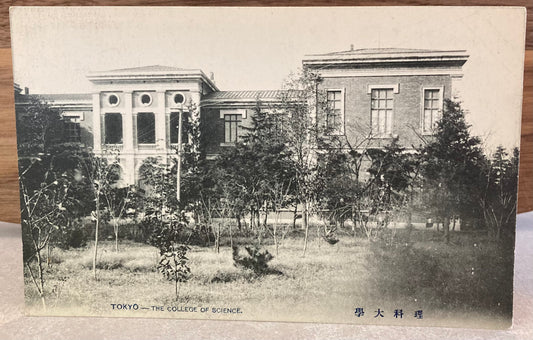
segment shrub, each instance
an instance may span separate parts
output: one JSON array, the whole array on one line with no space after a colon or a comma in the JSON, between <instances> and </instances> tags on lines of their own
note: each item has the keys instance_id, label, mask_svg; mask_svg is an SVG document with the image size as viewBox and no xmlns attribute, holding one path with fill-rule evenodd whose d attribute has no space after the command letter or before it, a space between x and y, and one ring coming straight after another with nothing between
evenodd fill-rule
<instances>
[{"instance_id":1,"label":"shrub","mask_svg":"<svg viewBox=\"0 0 533 340\"><path fill-rule=\"evenodd\" d=\"M68 225L59 229L54 236L54 244L60 248L63 249L78 248L86 246L87 243L90 237L90 229L86 227L82 220L76 220Z\"/></svg>"},{"instance_id":2,"label":"shrub","mask_svg":"<svg viewBox=\"0 0 533 340\"><path fill-rule=\"evenodd\" d=\"M239 247L233 247L233 251L232 254L235 267L240 267L251 270L257 275L263 275L268 274L274 272L268 267L268 263L274 258L267 250L261 251L258 246L251 247L246 245L244 248L248 254L244 256L239 255Z\"/></svg>"}]
</instances>

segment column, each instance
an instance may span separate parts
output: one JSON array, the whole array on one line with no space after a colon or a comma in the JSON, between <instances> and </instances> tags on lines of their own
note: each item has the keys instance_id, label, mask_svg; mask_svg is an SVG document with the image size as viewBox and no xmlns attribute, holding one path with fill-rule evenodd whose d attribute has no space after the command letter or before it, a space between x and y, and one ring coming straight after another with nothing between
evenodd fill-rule
<instances>
[{"instance_id":1,"label":"column","mask_svg":"<svg viewBox=\"0 0 533 340\"><path fill-rule=\"evenodd\" d=\"M154 111L155 117L155 134L157 149L159 150L163 150L167 149L166 131L165 112L165 92L163 91L156 92L157 100L157 108L155 112Z\"/></svg>"},{"instance_id":2,"label":"column","mask_svg":"<svg viewBox=\"0 0 533 340\"><path fill-rule=\"evenodd\" d=\"M92 96L93 121L92 123L93 127L93 149L96 154L101 153L102 139L101 122L101 118L100 97L100 93L94 93Z\"/></svg>"},{"instance_id":3,"label":"column","mask_svg":"<svg viewBox=\"0 0 533 340\"><path fill-rule=\"evenodd\" d=\"M133 119L132 110L133 112L132 103L132 92L124 92L124 111L122 115L123 123L122 125L123 129L123 152L126 154L133 154L134 144L133 123Z\"/></svg>"}]
</instances>

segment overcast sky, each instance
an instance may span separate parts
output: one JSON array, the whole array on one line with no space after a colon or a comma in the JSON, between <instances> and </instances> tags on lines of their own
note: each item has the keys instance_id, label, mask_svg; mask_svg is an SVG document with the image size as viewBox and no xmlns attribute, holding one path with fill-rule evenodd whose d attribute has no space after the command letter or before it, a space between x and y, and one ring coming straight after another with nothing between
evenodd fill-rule
<instances>
[{"instance_id":1,"label":"overcast sky","mask_svg":"<svg viewBox=\"0 0 533 340\"><path fill-rule=\"evenodd\" d=\"M80 93L93 91L86 77L87 72L150 65L160 65L201 69L207 74L214 72L217 85L221 90L278 89L288 74L301 66L302 56L309 54L348 50L351 43L357 48L393 47L431 49L466 49L471 56L465 65L461 91L465 109L469 111L468 120L473 126L473 132L486 140L489 149L500 143L509 148L519 144L525 25L525 11L515 8L478 7L462 8L439 7L311 8L134 8L130 7L40 8L19 7L11 10L12 44L15 82L35 93Z\"/></svg>"}]
</instances>

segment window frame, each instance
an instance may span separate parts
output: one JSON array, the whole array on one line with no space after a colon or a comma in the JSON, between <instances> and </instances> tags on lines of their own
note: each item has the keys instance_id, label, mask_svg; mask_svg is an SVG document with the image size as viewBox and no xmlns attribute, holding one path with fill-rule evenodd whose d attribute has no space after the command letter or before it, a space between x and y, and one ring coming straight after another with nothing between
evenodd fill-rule
<instances>
[{"instance_id":1,"label":"window frame","mask_svg":"<svg viewBox=\"0 0 533 340\"><path fill-rule=\"evenodd\" d=\"M69 143L81 143L81 126L80 122L74 119L68 119L64 120L64 140ZM75 133L70 133L73 132Z\"/></svg>"},{"instance_id":2,"label":"window frame","mask_svg":"<svg viewBox=\"0 0 533 340\"><path fill-rule=\"evenodd\" d=\"M325 88L326 94L326 110L328 110L325 117L324 126L328 135L335 136L340 136L345 135L345 88ZM330 131L329 124L329 116L330 118L329 109L329 92L340 92L340 115L339 113L340 121L339 128L338 130L333 127Z\"/></svg>"},{"instance_id":3,"label":"window frame","mask_svg":"<svg viewBox=\"0 0 533 340\"><path fill-rule=\"evenodd\" d=\"M425 130L425 100L426 99L425 94L425 90L439 90L438 100L439 98L438 111L441 116L444 108L444 86L422 86L421 89L420 115L420 120L419 124L422 135L434 135L434 128L430 131ZM432 126L433 124L436 122L432 122ZM433 116L432 119L433 121Z\"/></svg>"},{"instance_id":4,"label":"window frame","mask_svg":"<svg viewBox=\"0 0 533 340\"><path fill-rule=\"evenodd\" d=\"M138 102L140 106L145 107L151 106L153 102L153 98L151 93L147 92L143 92L139 94L138 98ZM143 98L144 96L148 96L149 98L149 102L147 103L143 103Z\"/></svg>"},{"instance_id":5,"label":"window frame","mask_svg":"<svg viewBox=\"0 0 533 340\"><path fill-rule=\"evenodd\" d=\"M247 117L246 113L246 109L238 109L236 110L220 110L220 118L223 122L224 134L224 141L219 145L224 146L234 146L239 139L239 131L240 123ZM236 128L235 141L232 141L227 138L226 130L226 122L227 124L226 116L237 116L236 124ZM238 117L238 116L240 116L240 121Z\"/></svg>"},{"instance_id":6,"label":"window frame","mask_svg":"<svg viewBox=\"0 0 533 340\"><path fill-rule=\"evenodd\" d=\"M156 134L156 120L155 113L153 112L138 112L136 115L136 136L135 136L137 143L138 146L152 146L156 145L157 141ZM139 122L139 118L143 115L148 115L146 114L151 114L153 118L153 139L154 141L150 143L141 143L139 139L139 134L141 130Z\"/></svg>"},{"instance_id":7,"label":"window frame","mask_svg":"<svg viewBox=\"0 0 533 340\"><path fill-rule=\"evenodd\" d=\"M103 114L104 118L104 130L103 128L104 136L104 145L123 145L124 141L124 123L123 114L119 112L106 112ZM120 141L116 143L109 143L108 140L108 127L107 116L109 115L114 115L118 117L120 117Z\"/></svg>"},{"instance_id":8,"label":"window frame","mask_svg":"<svg viewBox=\"0 0 533 340\"><path fill-rule=\"evenodd\" d=\"M112 92L113 93L108 93L107 96L106 101L108 106L111 107L117 107L120 105L121 99L118 93ZM117 98L117 99L116 103L111 103L111 101L110 101L113 96Z\"/></svg>"},{"instance_id":9,"label":"window frame","mask_svg":"<svg viewBox=\"0 0 533 340\"><path fill-rule=\"evenodd\" d=\"M367 93L370 95L370 124L371 134L373 138L392 138L394 135L394 124L395 110L394 95L399 93L399 84L395 84L391 85L369 85ZM373 101L377 99L379 104L380 98L374 98L373 93L375 91L391 91L392 108L388 108L386 104L384 109L376 108L373 108ZM385 111L385 131L379 131L379 113L380 109ZM378 123L377 121L378 131L374 131L373 126L374 125L373 118L373 111L377 111L377 115ZM390 131L387 131L387 122L389 121L387 118L387 112L389 109L391 113L390 118ZM389 99L387 96L384 101L388 101Z\"/></svg>"}]
</instances>

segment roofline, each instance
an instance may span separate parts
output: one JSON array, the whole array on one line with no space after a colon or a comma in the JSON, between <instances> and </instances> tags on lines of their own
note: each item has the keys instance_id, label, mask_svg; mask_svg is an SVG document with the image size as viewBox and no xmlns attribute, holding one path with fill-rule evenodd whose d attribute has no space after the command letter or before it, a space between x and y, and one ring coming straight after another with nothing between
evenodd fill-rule
<instances>
[{"instance_id":1,"label":"roofline","mask_svg":"<svg viewBox=\"0 0 533 340\"><path fill-rule=\"evenodd\" d=\"M461 53L466 53L467 51L466 49L448 50L426 50L422 49L404 50L390 51L379 53L381 52L363 52L366 50L364 49L354 50L349 50L337 52L329 53L307 54L303 57L312 56L324 56L347 55L343 53L351 52L355 52L351 55L367 55L371 54L375 55L380 54L439 54L456 53L454 52ZM379 50L378 48L374 50ZM385 48L381 50L386 50Z\"/></svg>"},{"instance_id":2,"label":"roofline","mask_svg":"<svg viewBox=\"0 0 533 340\"><path fill-rule=\"evenodd\" d=\"M302 61L302 65L317 65L326 63L331 64L364 64L385 63L434 62L457 62L463 65L469 57L466 50L451 50L449 51L417 51L397 52L375 53L341 54L305 55Z\"/></svg>"},{"instance_id":3,"label":"roofline","mask_svg":"<svg viewBox=\"0 0 533 340\"><path fill-rule=\"evenodd\" d=\"M208 84L213 91L220 91L212 80L208 78L202 70L196 69L198 70L178 70L174 71L136 72L127 71L111 73L108 71L103 71L91 72L86 76L91 82L96 83L112 80L165 80L194 78L199 78L207 84Z\"/></svg>"}]
</instances>

